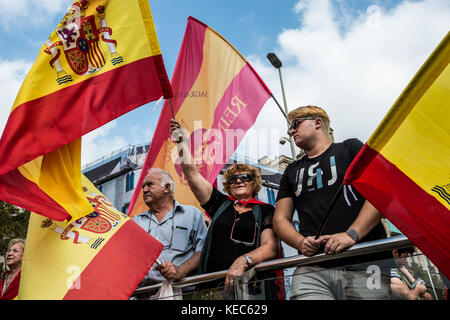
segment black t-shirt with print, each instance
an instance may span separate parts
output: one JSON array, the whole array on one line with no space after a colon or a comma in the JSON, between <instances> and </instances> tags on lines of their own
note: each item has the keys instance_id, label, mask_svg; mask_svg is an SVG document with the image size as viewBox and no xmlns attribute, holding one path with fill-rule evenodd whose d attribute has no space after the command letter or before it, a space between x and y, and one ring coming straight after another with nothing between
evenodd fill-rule
<instances>
[{"instance_id":1,"label":"black t-shirt with print","mask_svg":"<svg viewBox=\"0 0 450 320\"><path fill-rule=\"evenodd\" d=\"M315 236L320 225L334 197L343 181L347 168L364 144L357 139L350 139L340 143L333 143L325 152L314 158L304 157L290 164L286 169L281 179L277 200L288 197L294 199L294 206L299 216L299 231L304 236ZM345 232L357 217L365 200L352 186L343 186L344 189L334 206L322 233L324 235ZM362 241L367 241L385 238L386 234L384 227L380 221Z\"/></svg>"},{"instance_id":2,"label":"black t-shirt with print","mask_svg":"<svg viewBox=\"0 0 450 320\"><path fill-rule=\"evenodd\" d=\"M227 270L238 257L255 249L257 240L252 241L258 232L258 229L255 230L255 219L252 211L245 212L240 214L236 213L231 204L220 216L215 223L213 232L212 247L207 268L207 272L211 272ZM220 205L225 201L230 201L227 196L218 191L215 187L209 200L202 206L212 219ZM265 204L261 206L261 222L262 220L261 233L267 228L273 229L272 224L274 208L271 204ZM241 243L235 243L232 239L248 243L254 242L252 246Z\"/></svg>"}]
</instances>

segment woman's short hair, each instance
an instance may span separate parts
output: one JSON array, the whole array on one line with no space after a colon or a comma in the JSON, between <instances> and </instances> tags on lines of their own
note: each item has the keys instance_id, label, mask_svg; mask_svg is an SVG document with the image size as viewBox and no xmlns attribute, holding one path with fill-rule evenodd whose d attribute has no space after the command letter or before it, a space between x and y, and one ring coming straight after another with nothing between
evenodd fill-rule
<instances>
[{"instance_id":1,"label":"woman's short hair","mask_svg":"<svg viewBox=\"0 0 450 320\"><path fill-rule=\"evenodd\" d=\"M20 238L17 238L10 240L8 244L8 252L10 248L14 245L18 243L22 243L24 249L25 245L25 239Z\"/></svg>"},{"instance_id":2,"label":"woman's short hair","mask_svg":"<svg viewBox=\"0 0 450 320\"><path fill-rule=\"evenodd\" d=\"M325 110L320 107L316 106L309 105L305 106L302 106L297 108L293 110L288 113L287 118L291 121L297 118L309 118L311 117L316 118L320 118L322 121L322 127L324 131L327 135L330 133L330 120L328 115Z\"/></svg>"},{"instance_id":3,"label":"woman's short hair","mask_svg":"<svg viewBox=\"0 0 450 320\"><path fill-rule=\"evenodd\" d=\"M230 194L230 184L228 184L228 178L232 175L245 172L253 175L254 179L250 183L253 188L253 192L252 196L255 197L261 189L262 185L262 181L260 173L258 168L252 166L247 164L234 164L227 168L223 175L224 179L223 185L224 191L228 194Z\"/></svg>"}]
</instances>

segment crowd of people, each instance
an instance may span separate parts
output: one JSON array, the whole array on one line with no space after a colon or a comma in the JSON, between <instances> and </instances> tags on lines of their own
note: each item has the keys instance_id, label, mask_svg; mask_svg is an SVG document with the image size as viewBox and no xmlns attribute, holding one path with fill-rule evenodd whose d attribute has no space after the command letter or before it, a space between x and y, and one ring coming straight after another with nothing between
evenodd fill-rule
<instances>
[{"instance_id":1,"label":"crowd of people","mask_svg":"<svg viewBox=\"0 0 450 320\"><path fill-rule=\"evenodd\" d=\"M144 277L139 287L180 279L189 275L228 270L225 278L183 288L183 293L199 299L233 299L233 290L237 277L241 276L254 265L280 256L281 241L296 249L301 255L311 256L321 253L336 255L358 242L381 239L387 236L381 221L382 215L374 206L351 187L342 186L345 172L363 145L358 139L349 139L340 143L330 141L330 120L325 110L316 106L304 106L293 110L287 115L290 126L288 132L298 147L305 151L305 155L288 166L281 179L275 206L259 201L257 196L262 184L259 169L247 164L235 164L228 167L223 174L223 193L205 179L192 159L186 133L177 120L171 118L170 131L177 144L179 158L182 171L194 196L211 219L209 226L205 224L202 212L195 207L178 203L174 196L174 181L168 172L158 168L149 169L143 181L143 200L150 209L132 218L138 225L163 244L162 252L153 266ZM289 299L391 299L395 293L396 298L429 299L424 283L405 276L404 264L395 267L392 252L381 252L354 258L347 258L298 267L294 270ZM15 240L9 247L6 261L10 271L4 273L1 279L1 299L14 298L17 294L24 244L24 240ZM252 293L263 292L265 299L284 299L284 280L274 271L256 273L256 279L265 280L263 286L258 282L248 290ZM317 235L330 203L341 187L345 189L336 200L321 234ZM372 274L367 271L368 265L375 265L380 269L380 277L376 286L368 286ZM151 299L158 292L155 290L133 296L136 299ZM295 210L298 214L300 223L298 231L292 223ZM403 284L408 280L409 287Z\"/></svg>"},{"instance_id":2,"label":"crowd of people","mask_svg":"<svg viewBox=\"0 0 450 320\"><path fill-rule=\"evenodd\" d=\"M228 167L223 174L223 193L204 178L193 161L188 142L188 134L176 119L171 119L170 130L173 140L177 143L179 162L184 176L192 192L212 221L206 230L193 227L192 220L197 224L203 213L191 207L191 224L187 218L183 226L173 217L173 205L155 213L149 199L157 203L156 193L170 190L169 183L161 177L170 174L161 170L150 187L147 183L154 171L150 170L143 183L143 196L150 209L134 218L142 227L165 244L161 257L167 266L163 268L158 260L140 285L149 285L148 279L153 279L151 283L162 280L174 280L191 273L201 274L224 270L228 270L225 278L200 284L190 290L197 290L199 299L232 299L234 294L232 289L237 277L241 276L255 264L278 257L281 249L280 240L298 250L299 255L312 256L322 252L328 255L336 255L358 242L375 240L387 237L380 212L354 189L342 185L345 172L364 144L353 138L340 143L330 141L330 120L325 110L316 106L303 106L292 111L287 115L290 126L288 132L298 147L305 151L305 156L291 163L286 169L281 179L275 207L257 200L257 195L262 185L259 169L247 164L234 164ZM394 264L390 251L295 268L290 289L290 299L390 299L394 296L391 287ZM260 272L255 279L265 279L263 288L256 288L257 292L263 290L265 299L278 299L282 297L283 284L276 281L277 277L274 272ZM173 244L176 238L185 239L183 252L189 252L184 259L169 261L169 251L178 251ZM333 207L321 234L317 235L330 203L341 187L345 189ZM377 286L368 286L372 274L366 271L375 264L380 272ZM298 231L292 223L294 211L298 212L300 223ZM141 222L145 216L147 221L154 214L155 229ZM157 233L157 224L167 223L164 233ZM174 272L166 272L170 266ZM178 205L172 198L171 203Z\"/></svg>"}]
</instances>

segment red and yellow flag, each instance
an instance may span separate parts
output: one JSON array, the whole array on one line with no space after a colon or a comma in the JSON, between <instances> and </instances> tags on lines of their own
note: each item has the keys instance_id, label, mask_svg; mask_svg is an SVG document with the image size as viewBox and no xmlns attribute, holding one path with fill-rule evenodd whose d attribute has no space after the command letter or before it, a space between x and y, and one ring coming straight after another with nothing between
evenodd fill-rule
<instances>
[{"instance_id":1,"label":"red and yellow flag","mask_svg":"<svg viewBox=\"0 0 450 320\"><path fill-rule=\"evenodd\" d=\"M158 42L149 5L147 0L76 0L42 47L16 98L0 141L0 199L59 221L72 217L72 221L89 213L92 208L83 195L81 185L80 160L81 136L133 109L163 96L169 98L172 94Z\"/></svg>"},{"instance_id":2,"label":"red and yellow flag","mask_svg":"<svg viewBox=\"0 0 450 320\"><path fill-rule=\"evenodd\" d=\"M162 244L151 236L124 214L115 209L111 204L94 186L86 177L82 176L82 182L84 193L91 206L91 214L73 222L57 221L32 213L30 219L20 281L19 300L91 300L128 299L161 252Z\"/></svg>"},{"instance_id":3,"label":"red and yellow flag","mask_svg":"<svg viewBox=\"0 0 450 320\"><path fill-rule=\"evenodd\" d=\"M403 233L418 247L423 251L444 274L450 277L450 123L450 34L449 32L402 93L384 119L357 156L346 174L344 183L353 185L368 200L372 203Z\"/></svg>"},{"instance_id":4,"label":"red and yellow flag","mask_svg":"<svg viewBox=\"0 0 450 320\"><path fill-rule=\"evenodd\" d=\"M169 121L172 116L169 103L172 103L175 117L190 134L189 141L195 164L199 167L201 173L209 182L213 182L228 159L234 152L248 129L253 125L262 107L270 96L271 92L243 56L218 33L203 23L189 16L183 41L172 78L173 100L165 102L138 184L140 186L149 168L158 167L168 171L176 181L175 196L180 203L199 206L182 175L181 168L173 162L176 157L176 144L170 139L169 128ZM149 209L142 200L142 189L138 188L133 195L129 209L129 215L133 216Z\"/></svg>"}]
</instances>

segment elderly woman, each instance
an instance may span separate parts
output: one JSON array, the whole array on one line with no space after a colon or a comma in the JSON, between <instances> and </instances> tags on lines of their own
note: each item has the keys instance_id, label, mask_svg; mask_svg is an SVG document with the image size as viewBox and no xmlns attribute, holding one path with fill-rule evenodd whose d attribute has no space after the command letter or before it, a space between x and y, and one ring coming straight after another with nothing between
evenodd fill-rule
<instances>
[{"instance_id":1,"label":"elderly woman","mask_svg":"<svg viewBox=\"0 0 450 320\"><path fill-rule=\"evenodd\" d=\"M4 272L0 281L0 290L1 288L0 300L12 300L17 297L19 288L21 270L25 244L25 240L21 239L14 239L9 242L7 254L6 259L6 265L9 267L10 271Z\"/></svg>"},{"instance_id":2,"label":"elderly woman","mask_svg":"<svg viewBox=\"0 0 450 320\"><path fill-rule=\"evenodd\" d=\"M275 258L278 251L278 240L272 229L272 221L274 210L274 206L257 201L255 198L262 185L260 174L258 169L246 164L234 164L227 169L224 174L224 191L230 195L228 196L220 192L200 174L197 166L193 164L190 152L183 152L183 150L189 150L184 137L179 123L172 118L170 128L172 135L178 137L178 147L182 170L193 193L201 205L211 217L211 222L202 252L199 268L199 273L207 273L229 269L224 282L226 287L233 285L235 277L241 275L254 264L267 260ZM277 291L277 287L271 289Z\"/></svg>"}]
</instances>

